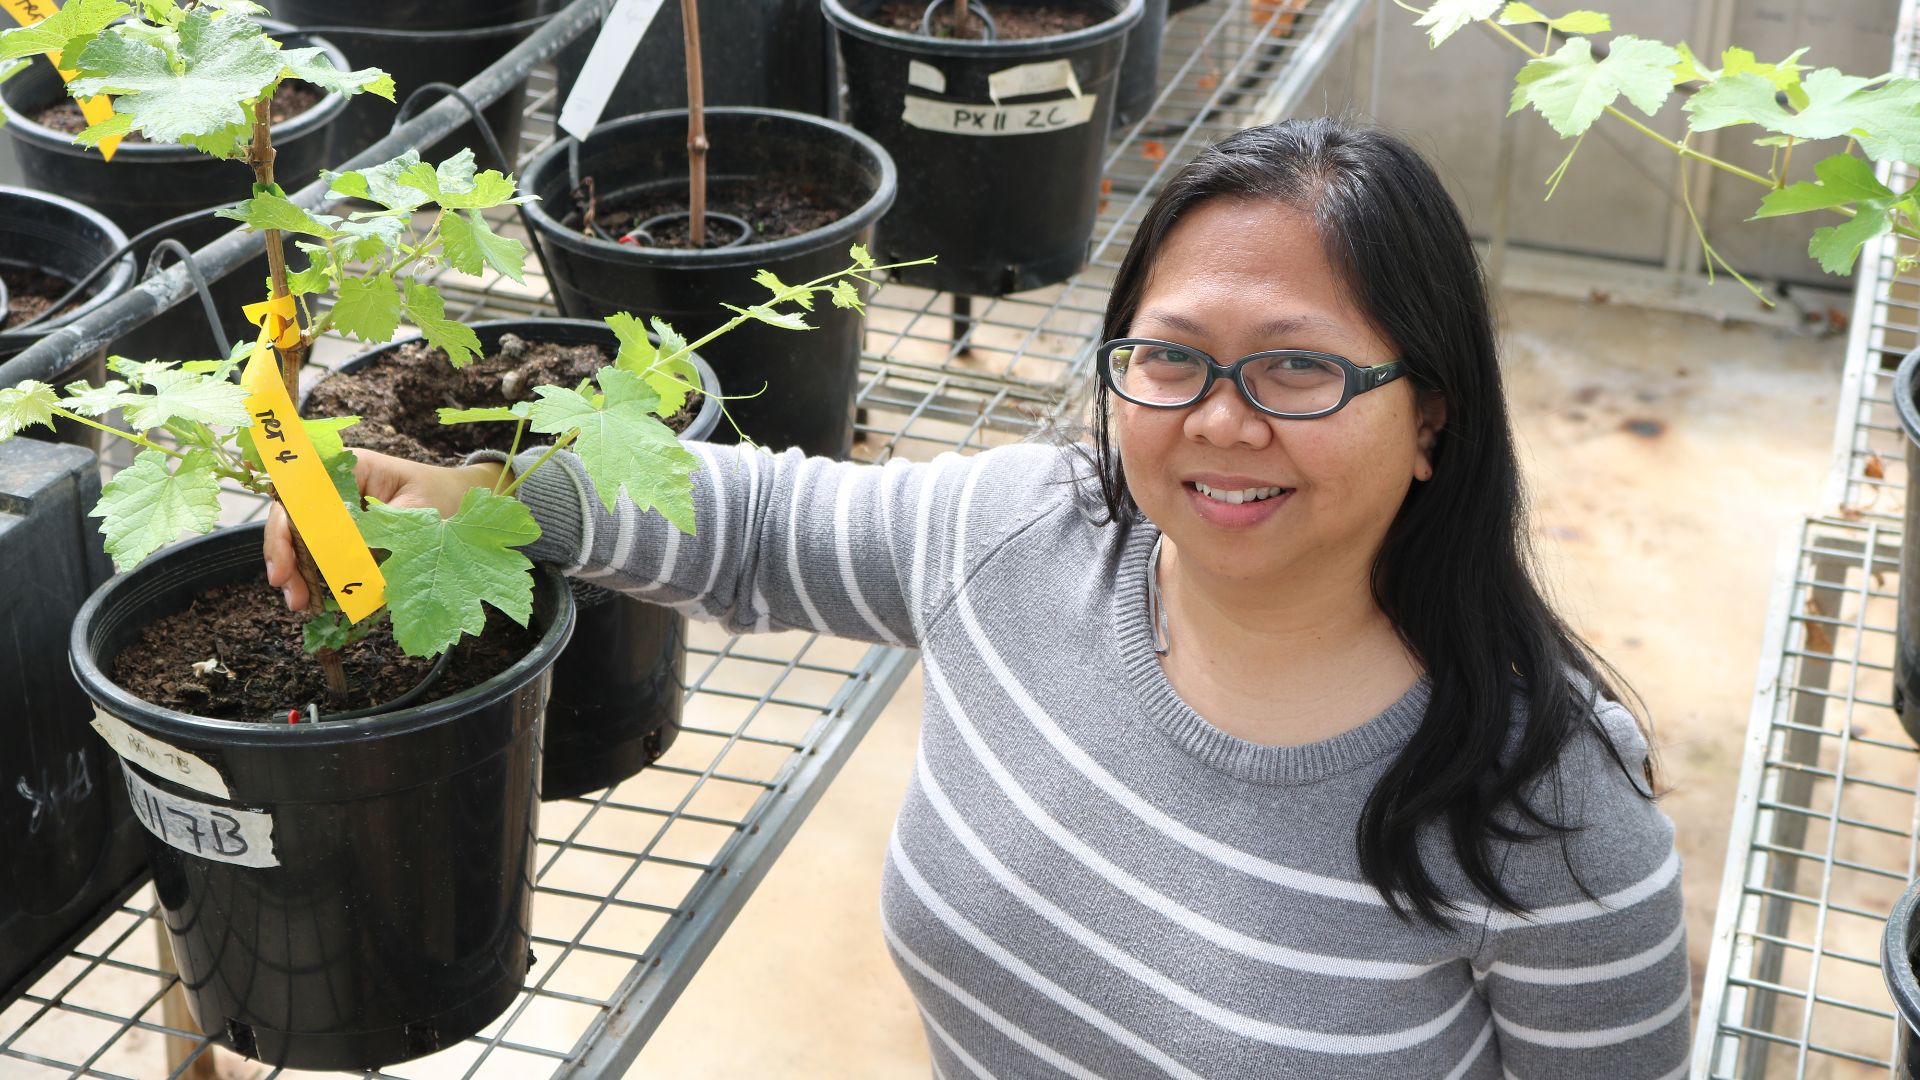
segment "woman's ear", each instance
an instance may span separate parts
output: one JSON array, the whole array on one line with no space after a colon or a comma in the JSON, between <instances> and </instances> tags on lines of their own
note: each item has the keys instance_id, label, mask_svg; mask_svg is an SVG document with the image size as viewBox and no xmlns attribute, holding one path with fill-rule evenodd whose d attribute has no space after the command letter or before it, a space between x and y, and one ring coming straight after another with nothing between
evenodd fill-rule
<instances>
[{"instance_id":1,"label":"woman's ear","mask_svg":"<svg viewBox=\"0 0 1920 1080\"><path fill-rule=\"evenodd\" d=\"M1444 427L1447 419L1446 401L1443 395L1435 393L1420 394L1418 405L1418 426L1416 430L1416 442L1417 454L1414 471L1415 478L1421 481L1430 480L1433 474L1433 453L1439 434Z\"/></svg>"}]
</instances>

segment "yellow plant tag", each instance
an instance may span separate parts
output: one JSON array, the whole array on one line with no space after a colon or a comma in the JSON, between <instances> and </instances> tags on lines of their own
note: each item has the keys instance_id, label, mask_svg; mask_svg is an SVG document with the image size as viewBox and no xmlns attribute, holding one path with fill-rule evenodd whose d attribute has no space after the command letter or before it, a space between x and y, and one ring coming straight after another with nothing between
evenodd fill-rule
<instances>
[{"instance_id":1,"label":"yellow plant tag","mask_svg":"<svg viewBox=\"0 0 1920 1080\"><path fill-rule=\"evenodd\" d=\"M22 26L34 25L58 11L60 5L54 0L0 0L0 9L4 9ZM79 100L79 106L83 115L90 124L98 124L110 118L114 112L109 99L101 95ZM111 136L100 141L98 148L104 160L111 161L121 141L122 136ZM71 81L77 73L60 66L60 53L56 51L49 56L64 81Z\"/></svg>"},{"instance_id":2,"label":"yellow plant tag","mask_svg":"<svg viewBox=\"0 0 1920 1080\"><path fill-rule=\"evenodd\" d=\"M276 339L298 338L292 297L282 297L244 308L249 319L262 324L262 330L243 372L242 385L251 392L246 404L252 420L254 444L282 501L343 613L356 624L384 604L384 578L304 428L280 374L272 346Z\"/></svg>"}]
</instances>

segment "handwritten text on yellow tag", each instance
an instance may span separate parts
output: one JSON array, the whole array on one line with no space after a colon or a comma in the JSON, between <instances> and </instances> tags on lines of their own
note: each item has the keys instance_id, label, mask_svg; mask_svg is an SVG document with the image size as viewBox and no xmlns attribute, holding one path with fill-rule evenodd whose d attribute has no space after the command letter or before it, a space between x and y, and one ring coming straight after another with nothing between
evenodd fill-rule
<instances>
[{"instance_id":1,"label":"handwritten text on yellow tag","mask_svg":"<svg viewBox=\"0 0 1920 1080\"><path fill-rule=\"evenodd\" d=\"M34 25L58 11L60 5L54 0L0 0L0 6L22 26ZM109 98L96 96L79 100L79 105L83 115L90 124L98 124L110 118L114 113ZM121 136L109 136L97 144L103 159L110 162L121 141ZM49 56L64 81L71 81L76 73L60 66L61 54L56 51Z\"/></svg>"}]
</instances>

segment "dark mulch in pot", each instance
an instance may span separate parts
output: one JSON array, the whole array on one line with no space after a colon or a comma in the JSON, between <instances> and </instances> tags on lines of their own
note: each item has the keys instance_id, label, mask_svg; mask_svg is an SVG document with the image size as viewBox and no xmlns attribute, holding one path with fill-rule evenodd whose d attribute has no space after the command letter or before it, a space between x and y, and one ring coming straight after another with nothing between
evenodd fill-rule
<instances>
[{"instance_id":1,"label":"dark mulch in pot","mask_svg":"<svg viewBox=\"0 0 1920 1080\"><path fill-rule=\"evenodd\" d=\"M0 280L4 280L9 296L9 300L4 319L0 319L0 329L32 319L45 311L71 287L71 281L35 269L12 266L0 266Z\"/></svg>"},{"instance_id":2,"label":"dark mulch in pot","mask_svg":"<svg viewBox=\"0 0 1920 1080\"><path fill-rule=\"evenodd\" d=\"M275 91L270 108L271 123L278 124L307 112L324 98L325 94L309 84L290 80L282 83ZM71 135L77 134L89 126L77 103L72 98L63 98L31 117L35 122L52 130ZM149 140L136 130L123 138L124 143L143 143Z\"/></svg>"},{"instance_id":3,"label":"dark mulch in pot","mask_svg":"<svg viewBox=\"0 0 1920 1080\"><path fill-rule=\"evenodd\" d=\"M613 360L600 346L527 341L514 334L504 334L498 349L462 369L453 368L444 351L416 342L392 351L381 361L351 374L335 373L313 387L304 413L310 417L356 415L364 419L342 433L347 445L440 465L458 465L466 455L480 449L505 450L512 441L514 425L507 423L439 424L438 409L498 406L535 398L534 387L545 385L574 387ZM690 424L700 403L697 395L666 424L678 432ZM523 446L550 438L531 434L523 436Z\"/></svg>"},{"instance_id":4,"label":"dark mulch in pot","mask_svg":"<svg viewBox=\"0 0 1920 1080\"><path fill-rule=\"evenodd\" d=\"M1013 5L988 2L985 6L996 27L996 40L1023 40L1070 33L1095 25L1112 17L1112 11L1084 4ZM890 29L918 34L926 7L924 0L887 0L870 20ZM933 37L953 38L951 3L943 3L932 19ZM969 39L980 39L984 30L978 16L968 13Z\"/></svg>"},{"instance_id":5,"label":"dark mulch in pot","mask_svg":"<svg viewBox=\"0 0 1920 1080\"><path fill-rule=\"evenodd\" d=\"M112 661L112 681L145 701L203 717L285 724L288 710L319 704L323 721L327 712L362 708L394 699L416 685L432 665L433 659L406 657L385 624L341 653L352 689L349 702L329 707L323 672L301 646L305 616L287 611L280 592L268 586L262 576L204 593L186 610L156 621ZM457 643L445 672L423 700L436 700L486 681L528 653L539 636L488 607L485 634ZM231 674L197 672L192 664L216 658Z\"/></svg>"},{"instance_id":6,"label":"dark mulch in pot","mask_svg":"<svg viewBox=\"0 0 1920 1080\"><path fill-rule=\"evenodd\" d=\"M858 208L839 192L823 191L796 178L764 177L749 179L715 179L708 182L707 209L745 219L754 229L749 244L775 241L824 228ZM607 237L622 238L638 224L661 214L680 213L682 217L649 230L651 242L636 236L633 241L637 246L676 249L692 248L687 189L679 186L663 187L630 202L609 203L595 199L591 179L573 194L574 210L564 221L568 227L588 233L587 214ZM735 238L730 228L710 220L706 248L720 247Z\"/></svg>"}]
</instances>

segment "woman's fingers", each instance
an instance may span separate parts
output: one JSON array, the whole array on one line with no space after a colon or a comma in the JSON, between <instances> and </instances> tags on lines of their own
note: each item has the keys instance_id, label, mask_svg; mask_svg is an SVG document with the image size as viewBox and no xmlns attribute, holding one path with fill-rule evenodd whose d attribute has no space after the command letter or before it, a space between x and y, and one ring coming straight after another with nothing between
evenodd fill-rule
<instances>
[{"instance_id":1,"label":"woman's fingers","mask_svg":"<svg viewBox=\"0 0 1920 1080\"><path fill-rule=\"evenodd\" d=\"M284 508L275 502L269 509L263 542L263 554L269 586L282 588L286 603L291 610L303 610L308 603L307 586L298 571L293 549L290 524Z\"/></svg>"}]
</instances>

